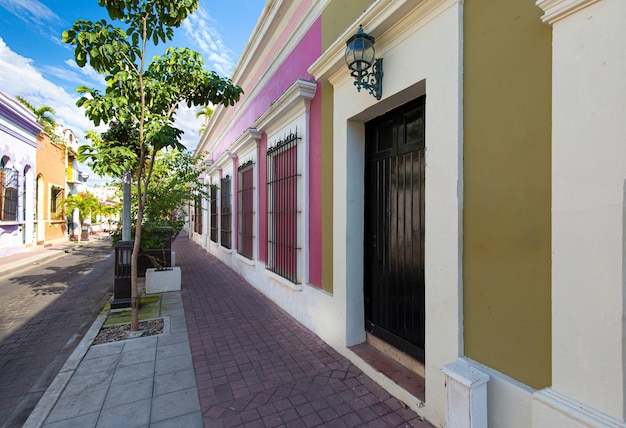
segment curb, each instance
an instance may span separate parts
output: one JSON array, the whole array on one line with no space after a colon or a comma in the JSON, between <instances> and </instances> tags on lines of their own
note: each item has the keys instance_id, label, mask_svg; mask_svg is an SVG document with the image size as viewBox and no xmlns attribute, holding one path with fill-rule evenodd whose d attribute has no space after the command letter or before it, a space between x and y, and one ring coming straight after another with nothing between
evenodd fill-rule
<instances>
[{"instance_id":1,"label":"curb","mask_svg":"<svg viewBox=\"0 0 626 428\"><path fill-rule=\"evenodd\" d=\"M32 412L22 428L40 428L44 423L60 397L71 378L91 346L91 344L97 335L107 318L107 314L100 314L96 319L75 349L69 357Z\"/></svg>"}]
</instances>

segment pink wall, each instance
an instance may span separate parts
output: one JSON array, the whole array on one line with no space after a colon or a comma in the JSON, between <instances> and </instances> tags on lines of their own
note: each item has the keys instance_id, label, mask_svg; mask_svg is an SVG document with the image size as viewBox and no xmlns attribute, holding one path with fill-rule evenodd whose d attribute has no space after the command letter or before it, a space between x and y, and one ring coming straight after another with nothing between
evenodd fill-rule
<instances>
[{"instance_id":1,"label":"pink wall","mask_svg":"<svg viewBox=\"0 0 626 428\"><path fill-rule=\"evenodd\" d=\"M307 71L310 66L321 55L321 18L318 18L295 48L239 118L226 134L214 151L213 158L217 158L249 128L253 126L255 121L298 79L315 80ZM318 91L311 103L309 143L309 237L309 262L310 274L309 281L312 285L321 286L322 266L322 244L320 239L322 230L321 215L321 92L319 87ZM265 155L267 148L267 137L264 133L259 145L258 167L259 171L259 260L267 261L267 228L266 173ZM277 44L276 50L285 42L293 28L288 28ZM234 109L227 115L234 116ZM267 58L266 63L271 62L271 58ZM296 23L298 19L291 21Z\"/></svg>"}]
</instances>

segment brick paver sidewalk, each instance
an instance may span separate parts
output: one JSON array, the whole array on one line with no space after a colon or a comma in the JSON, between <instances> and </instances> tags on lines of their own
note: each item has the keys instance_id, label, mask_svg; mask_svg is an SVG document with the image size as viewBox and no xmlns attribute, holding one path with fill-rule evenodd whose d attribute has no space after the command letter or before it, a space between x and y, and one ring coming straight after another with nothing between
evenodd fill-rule
<instances>
[{"instance_id":1,"label":"brick paver sidewalk","mask_svg":"<svg viewBox=\"0 0 626 428\"><path fill-rule=\"evenodd\" d=\"M372 426L389 427L405 426L432 427L412 411L403 407L400 402L362 373L359 369L279 308L228 267L181 234L174 243L177 262L182 268L182 293L200 400L205 426L287 426L291 427L336 426Z\"/></svg>"}]
</instances>

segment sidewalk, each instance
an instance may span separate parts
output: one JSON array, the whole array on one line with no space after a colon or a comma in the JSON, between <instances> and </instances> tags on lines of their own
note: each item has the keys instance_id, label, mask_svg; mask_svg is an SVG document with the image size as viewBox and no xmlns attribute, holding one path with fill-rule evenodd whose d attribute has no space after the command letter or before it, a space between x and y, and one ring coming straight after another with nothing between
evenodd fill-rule
<instances>
[{"instance_id":1,"label":"sidewalk","mask_svg":"<svg viewBox=\"0 0 626 428\"><path fill-rule=\"evenodd\" d=\"M59 374L29 418L26 427L140 427L287 426L291 427L334 426L405 426L432 427L366 376L357 368L266 298L233 271L181 234L173 244L182 273L182 292L163 293L162 316L169 321L169 331L161 335L127 340L110 344L89 346L104 321L102 316L97 320Z\"/></svg>"}]
</instances>

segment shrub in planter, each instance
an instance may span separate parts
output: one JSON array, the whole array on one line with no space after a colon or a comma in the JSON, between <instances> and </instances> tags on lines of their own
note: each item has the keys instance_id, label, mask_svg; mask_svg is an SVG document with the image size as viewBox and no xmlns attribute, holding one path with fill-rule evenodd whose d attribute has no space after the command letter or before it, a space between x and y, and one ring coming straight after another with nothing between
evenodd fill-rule
<instances>
[{"instance_id":1,"label":"shrub in planter","mask_svg":"<svg viewBox=\"0 0 626 428\"><path fill-rule=\"evenodd\" d=\"M183 221L176 221L171 224L163 224L145 223L142 228L141 250L138 260L138 276L145 276L146 269L153 268L160 270L171 269L172 264L171 255L171 244L182 228ZM121 232L117 232L113 234L113 246L121 237ZM134 239L134 229L131 234Z\"/></svg>"}]
</instances>

